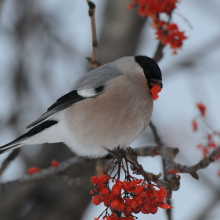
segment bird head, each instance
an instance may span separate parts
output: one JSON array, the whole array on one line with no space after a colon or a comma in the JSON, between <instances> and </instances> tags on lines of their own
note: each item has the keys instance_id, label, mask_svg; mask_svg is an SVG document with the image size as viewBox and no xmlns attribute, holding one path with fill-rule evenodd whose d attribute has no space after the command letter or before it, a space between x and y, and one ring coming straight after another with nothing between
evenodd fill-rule
<instances>
[{"instance_id":1,"label":"bird head","mask_svg":"<svg viewBox=\"0 0 220 220\"><path fill-rule=\"evenodd\" d=\"M162 80L162 76L161 71L158 65L155 60L149 57L145 56L135 56L135 60L142 68L145 76L148 81L148 85L153 99L155 100L159 97L158 94L162 89L163 87Z\"/></svg>"}]
</instances>

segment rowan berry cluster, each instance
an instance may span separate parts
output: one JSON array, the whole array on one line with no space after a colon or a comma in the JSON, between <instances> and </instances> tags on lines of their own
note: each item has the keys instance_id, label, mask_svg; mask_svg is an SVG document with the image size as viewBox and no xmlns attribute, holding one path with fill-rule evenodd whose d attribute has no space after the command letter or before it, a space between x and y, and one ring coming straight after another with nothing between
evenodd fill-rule
<instances>
[{"instance_id":1,"label":"rowan berry cluster","mask_svg":"<svg viewBox=\"0 0 220 220\"><path fill-rule=\"evenodd\" d=\"M94 194L92 198L92 203L96 205L103 203L107 208L102 214L106 213L103 217L103 220L133 220L134 218L133 214L137 214L140 212L146 214L153 214L157 213L158 207L165 209L173 208L166 203L164 201L167 196L166 190L160 187L157 191L152 184L147 184L145 180L140 179L124 180L125 181L116 180L108 175L103 175L96 177L92 177L91 180L95 187L96 188L89 193ZM109 208L113 211L123 212L124 217L119 218L113 213L109 216L108 210ZM109 187L109 181L113 181L113 185L111 191ZM97 220L101 217L97 217L96 220Z\"/></svg>"},{"instance_id":2,"label":"rowan berry cluster","mask_svg":"<svg viewBox=\"0 0 220 220\"><path fill-rule=\"evenodd\" d=\"M183 42L183 41L188 38L184 35L184 32L179 31L179 30L178 26L174 23L170 24L170 21L166 22L164 20L160 20L160 14L163 13L169 16L169 18L170 18L172 11L176 8L177 0L133 0L133 3L128 5L126 9L130 9L136 6L138 6L138 12L142 17L147 16L153 18L152 27L157 30L156 31L156 39L159 39L164 46L168 44L169 44L171 49L173 50L173 54L177 54L177 49L181 49Z\"/></svg>"},{"instance_id":3,"label":"rowan berry cluster","mask_svg":"<svg viewBox=\"0 0 220 220\"><path fill-rule=\"evenodd\" d=\"M177 49L181 49L183 43L183 39L184 40L188 38L184 35L184 32L179 31L178 26L174 23L170 24L166 22L162 21L160 21L158 26L155 26L157 30L156 33L156 39L159 39L163 45L165 45L169 44L171 49L173 49L173 54L177 54ZM155 20L154 22L156 22Z\"/></svg>"},{"instance_id":4,"label":"rowan berry cluster","mask_svg":"<svg viewBox=\"0 0 220 220\"><path fill-rule=\"evenodd\" d=\"M198 129L198 121L200 118L203 123L208 129L210 131L204 136L204 140L203 143L198 144L197 147L202 151L203 157L204 158L208 156L212 151L212 150L217 148L220 145L217 143L220 143L220 132L214 130L208 123L206 119L206 114L207 110L206 106L202 103L197 103L196 106L200 113L200 115L194 119L192 121L192 125L193 131L197 131ZM220 153L215 159L215 161L220 161ZM220 171L219 169L218 174L220 177Z\"/></svg>"},{"instance_id":5,"label":"rowan berry cluster","mask_svg":"<svg viewBox=\"0 0 220 220\"><path fill-rule=\"evenodd\" d=\"M158 13L164 13L169 14L173 11L172 10L176 8L176 3L179 1L175 0L133 0L133 4L129 4L127 7L129 10L129 8L133 8L135 5L139 5L138 13L143 16L147 15L147 16L151 17L155 17Z\"/></svg>"}]
</instances>

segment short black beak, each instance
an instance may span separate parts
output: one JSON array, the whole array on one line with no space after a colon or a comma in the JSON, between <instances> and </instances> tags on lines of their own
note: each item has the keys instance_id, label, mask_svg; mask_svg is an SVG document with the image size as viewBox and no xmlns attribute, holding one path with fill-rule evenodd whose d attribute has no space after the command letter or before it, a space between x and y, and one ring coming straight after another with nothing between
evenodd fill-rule
<instances>
[{"instance_id":1,"label":"short black beak","mask_svg":"<svg viewBox=\"0 0 220 220\"><path fill-rule=\"evenodd\" d=\"M162 90L163 86L163 85L161 80L153 79L149 79L148 82L151 88L151 84L155 84L159 85Z\"/></svg>"}]
</instances>

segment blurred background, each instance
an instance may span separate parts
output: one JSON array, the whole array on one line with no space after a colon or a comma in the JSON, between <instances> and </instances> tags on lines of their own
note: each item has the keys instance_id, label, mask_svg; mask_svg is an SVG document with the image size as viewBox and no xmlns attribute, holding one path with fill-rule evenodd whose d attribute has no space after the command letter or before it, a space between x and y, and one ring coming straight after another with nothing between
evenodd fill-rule
<instances>
[{"instance_id":1,"label":"blurred background","mask_svg":"<svg viewBox=\"0 0 220 220\"><path fill-rule=\"evenodd\" d=\"M90 21L86 0L40 0L36 1L28 0L0 0L0 145L5 144L27 131L25 127L45 111L59 97L68 92L74 81L88 70L89 66L86 57L90 55L92 50ZM180 152L176 160L182 164L193 165L203 157L196 145L203 141L207 130L199 121L199 132L193 133L191 122L199 113L195 106L196 102L203 102L207 107L207 119L215 130L220 130L220 90L219 86L220 42L219 14L220 6L220 1L193 0L181 1L174 13L173 20L188 37L178 55L174 56L167 46L164 51L164 57L159 63L163 76L164 87L159 99L155 103L152 121L156 126L163 141L167 145L180 148ZM88 220L98 216L102 211L102 207L91 204L91 197L89 192L93 187L89 180L91 175L95 175L95 160L69 170L69 176L86 178L88 183L72 188L60 176L21 186L0 192L0 220L7 220L57 220L61 219L70 220ZM135 10L125 10L126 6L132 0L93 0L96 5L96 20L99 44L99 61L103 64L124 56L141 54L149 56L153 56L158 43L155 39L154 31L150 28L150 20L139 16ZM198 172L200 180L196 180L187 174L181 174L181 186L178 191L173 193L173 220L214 220L219 219L220 211L220 179L218 175L219 163L214 163L204 170ZM36 166L40 168L45 168L51 166L51 159L61 162L75 155L63 144L50 144L42 146L24 146L19 155L10 165L1 177L0 182L11 181L23 176L27 171L28 167ZM163 171L160 157L150 158L139 157L139 161L147 171L158 173ZM151 129L149 128L133 143L131 147L154 145ZM138 215L138 219L166 220L165 210L159 210L156 215ZM0 164L6 158L9 153L0 155ZM191 30L188 21L193 28Z\"/></svg>"}]
</instances>

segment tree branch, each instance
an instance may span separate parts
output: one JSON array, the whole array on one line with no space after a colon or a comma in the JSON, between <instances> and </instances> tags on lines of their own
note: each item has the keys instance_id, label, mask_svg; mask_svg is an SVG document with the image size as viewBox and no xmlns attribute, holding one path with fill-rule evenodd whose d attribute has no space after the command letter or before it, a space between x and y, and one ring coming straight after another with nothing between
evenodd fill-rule
<instances>
[{"instance_id":1,"label":"tree branch","mask_svg":"<svg viewBox=\"0 0 220 220\"><path fill-rule=\"evenodd\" d=\"M166 147L157 146L155 147L143 147L136 149L135 148L135 153L139 156L153 156L160 155L163 159L165 158L170 161L174 161L172 160L177 156L175 155L179 152L178 148ZM180 183L180 176L178 175L171 174L167 175L167 179L162 180L161 178L160 180L161 174L160 172L158 175L152 174L154 173L149 173L145 171L147 174L150 180L157 183L157 185L162 187L170 191L169 198L171 198L171 193L173 189L175 191L179 189ZM167 173L169 169L168 168L166 173Z\"/></svg>"},{"instance_id":2,"label":"tree branch","mask_svg":"<svg viewBox=\"0 0 220 220\"><path fill-rule=\"evenodd\" d=\"M98 160L97 158L96 167L96 175L99 176L105 172L106 168L106 162L105 158L99 158Z\"/></svg>"},{"instance_id":3,"label":"tree branch","mask_svg":"<svg viewBox=\"0 0 220 220\"><path fill-rule=\"evenodd\" d=\"M175 158L180 149L176 148L161 146L157 146L155 147L143 147L135 149L135 151L138 156L153 156L160 155L166 162L166 173L170 170L174 170L178 172L179 173L188 173L193 177L196 179L199 179L198 175L196 172L201 169L208 167L210 163L214 162L216 157L220 154L220 147L216 148L209 156L203 159L196 164L192 166L188 166L180 164L174 161Z\"/></svg>"},{"instance_id":4,"label":"tree branch","mask_svg":"<svg viewBox=\"0 0 220 220\"><path fill-rule=\"evenodd\" d=\"M220 146L216 149L206 158L205 158L196 164L192 166L188 166L182 165L174 161L175 158L180 149L176 148L162 146L146 146L135 149L135 156L132 156L132 152L126 155L129 162L140 170L140 165L137 161L136 155L139 156L154 156L159 155L168 162L167 163L166 172L168 177L166 181L161 179L160 180L161 174L156 175L143 170L148 176L150 180L157 183L157 185L162 187L165 189L179 190L179 186L180 176L172 173L168 173L169 170L175 170L179 173L187 173L191 174L194 178L199 179L195 174L197 170L206 168L210 163L214 162L215 158L220 154ZM79 157L74 157L63 162L57 167L51 167L43 169L39 172L31 175L28 174L17 180L5 183L0 184L0 191L4 190L31 182L41 180L47 178L53 177L60 174L65 174L66 171L82 163L90 161ZM78 183L83 180L67 178L65 176L67 182L71 185ZM134 169L135 174L141 174L137 173ZM109 159L109 157L106 158Z\"/></svg>"},{"instance_id":5,"label":"tree branch","mask_svg":"<svg viewBox=\"0 0 220 220\"><path fill-rule=\"evenodd\" d=\"M192 166L187 167L180 164L175 163L175 168L174 168L177 172L182 173L188 173L193 177L196 179L199 179L199 177L197 173L195 172L201 169L203 169L209 166L210 163L214 162L216 157L220 154L220 147L219 147L214 150L213 151L209 156L203 159L196 164Z\"/></svg>"},{"instance_id":6,"label":"tree branch","mask_svg":"<svg viewBox=\"0 0 220 220\"><path fill-rule=\"evenodd\" d=\"M80 164L86 160L78 157L74 157L63 162L57 167L51 167L44 169L43 168L40 172L32 174L28 174L17 180L5 183L0 184L0 188L1 192L3 190L9 189L10 187L14 187L28 183L41 180L47 178L52 177L56 175L64 173L71 168L76 166Z\"/></svg>"},{"instance_id":7,"label":"tree branch","mask_svg":"<svg viewBox=\"0 0 220 220\"><path fill-rule=\"evenodd\" d=\"M67 175L61 175L60 178L61 176L61 180L65 182L68 186L73 187L79 186L86 183L86 180L79 177L73 178Z\"/></svg>"},{"instance_id":8,"label":"tree branch","mask_svg":"<svg viewBox=\"0 0 220 220\"><path fill-rule=\"evenodd\" d=\"M163 57L163 49L165 46L160 42L159 41L158 46L156 50L155 54L153 58L156 62L159 62Z\"/></svg>"}]
</instances>

